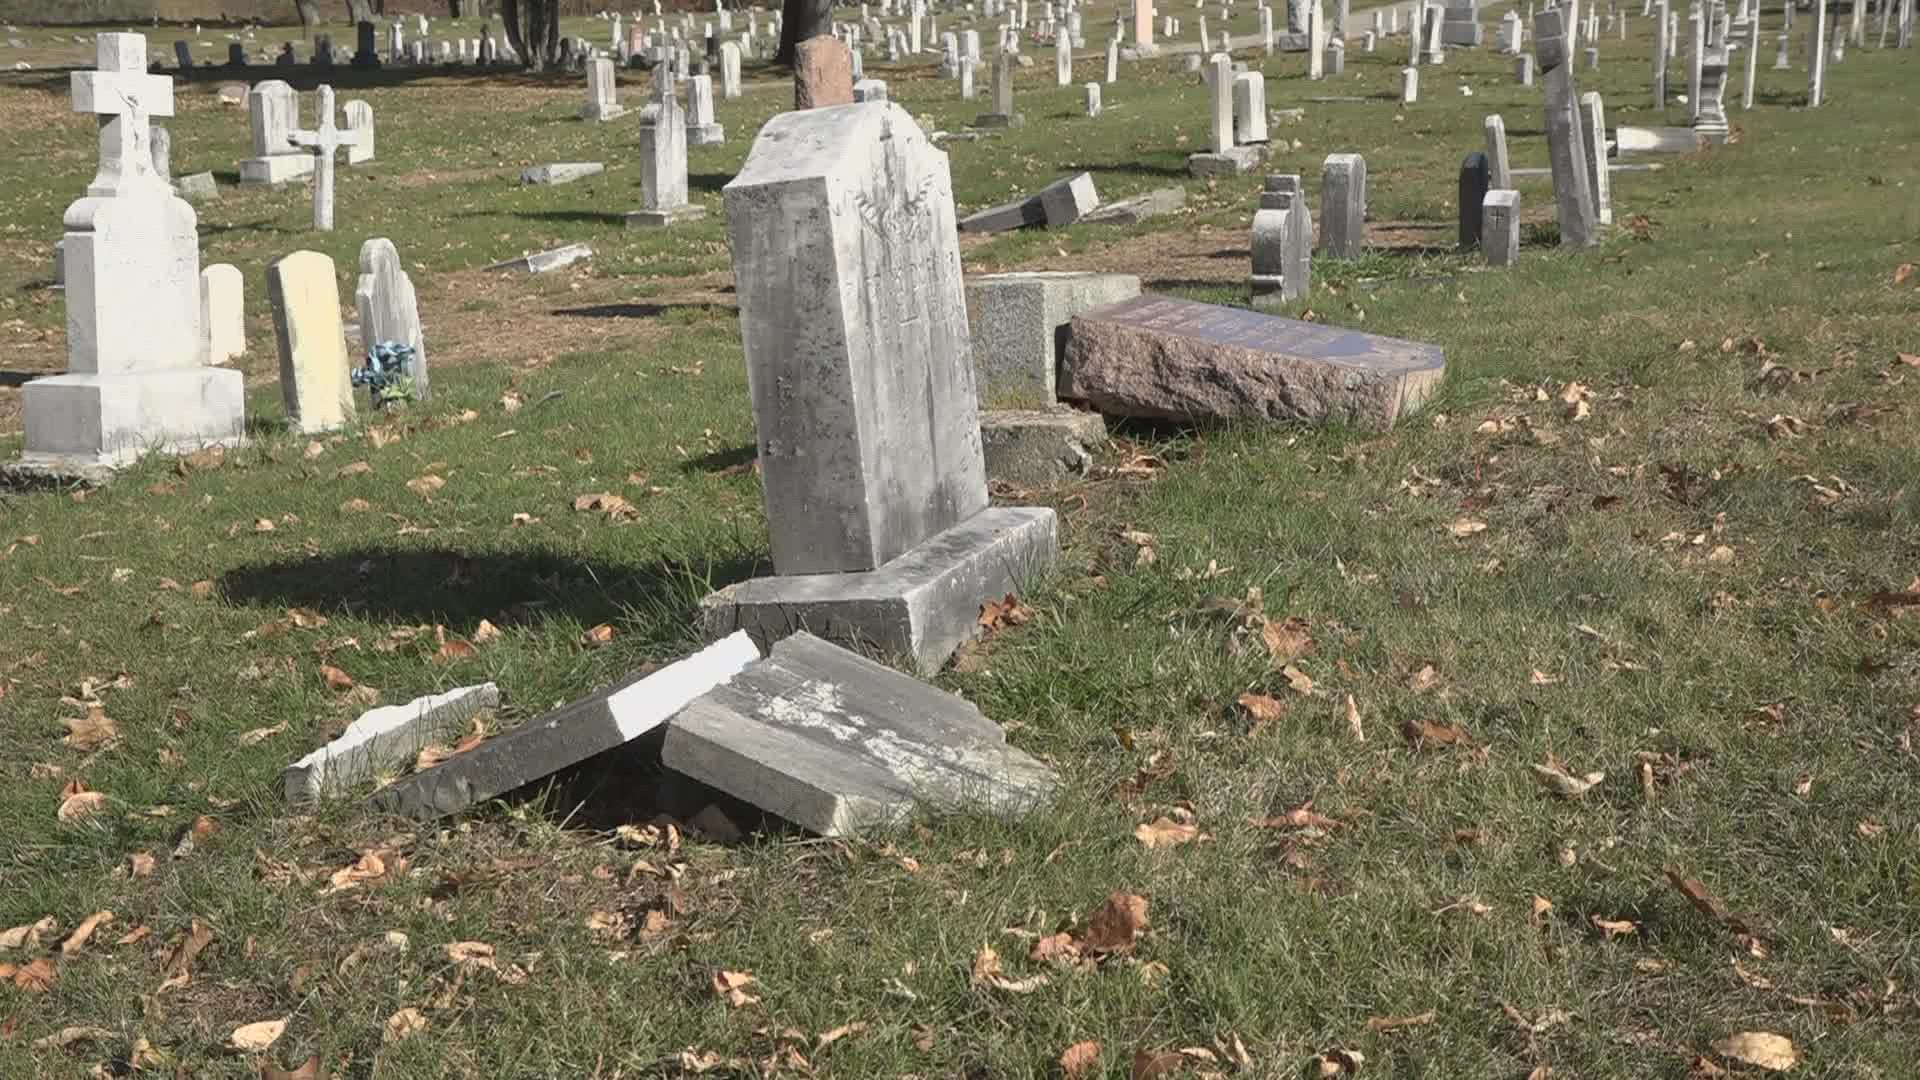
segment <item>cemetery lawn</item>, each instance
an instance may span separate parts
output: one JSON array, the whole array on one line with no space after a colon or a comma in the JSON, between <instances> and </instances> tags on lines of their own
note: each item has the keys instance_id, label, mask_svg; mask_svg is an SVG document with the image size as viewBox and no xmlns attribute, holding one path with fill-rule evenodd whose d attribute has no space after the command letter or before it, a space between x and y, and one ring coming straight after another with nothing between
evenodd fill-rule
<instances>
[{"instance_id":1,"label":"cemetery lawn","mask_svg":"<svg viewBox=\"0 0 1920 1080\"><path fill-rule=\"evenodd\" d=\"M1029 619L999 628L941 678L1063 775L1058 805L1019 824L936 818L858 843L649 829L654 774L641 758L605 763L429 828L335 804L305 815L283 805L277 774L368 706L491 679L506 695L494 731L697 646L692 610L706 590L767 569L766 540L718 191L789 88L764 69L720 113L729 142L693 150L692 186L711 218L662 236L620 231L639 194L629 124L580 124L581 80L408 75L340 93L375 105L379 160L341 175L338 233L309 234L305 190L234 190L201 208L203 263L233 261L247 274L253 442L243 450L142 464L103 490L0 493L0 931L51 919L53 929L0 935L0 1076L255 1075L316 1059L336 1077L625 1077L706 1071L941 1076L1057 1076L1068 1047L1092 1041L1100 1075L1318 1075L1315 1054L1356 1051L1362 1077L1673 1077L1743 1070L1721 1040L1745 1031L1790 1038L1807 1076L1908 1076L1920 1021L1920 314L1920 158L1912 54L1849 49L1817 114L1800 109L1805 73L1763 70L1754 112L1728 93L1737 144L1613 178L1617 223L1597 252L1557 253L1544 180L1522 181L1528 244L1510 273L1452 252L1454 172L1492 110L1505 113L1516 167L1545 164L1538 98L1489 50L1421 70L1423 101L1308 103L1309 96L1391 94L1405 39L1389 39L1336 80L1309 85L1297 55L1268 61L1270 106L1305 108L1275 166L1316 180L1328 152L1367 156L1376 254L1350 265L1317 261L1308 318L1443 344L1452 368L1440 396L1393 432L1121 426L1092 478L1050 493L999 492L1059 509L1066 549L1059 572L1019 597ZM314 441L280 434L265 264L304 245L335 257L346 293L361 240L390 236L420 285L436 398ZM1165 60L1126 65L1094 122L1040 50L1018 86L1026 128L949 149L963 213L1085 167L1108 199L1176 182L1203 133L1202 90ZM18 383L64 364L63 303L45 284L61 212L92 174L93 121L67 112L63 75L35 71L0 81L0 457L18 450ZM967 269L1124 269L1161 292L1240 303L1258 176L1189 186L1189 212L1112 232L1081 228L966 242ZM230 174L247 147L245 113L216 105L211 77L181 87L174 169ZM1646 105L1646 19L1580 85L1604 92L1613 124L1666 124ZM1057 956L1115 892L1144 898L1148 924L1129 955ZM934 70L868 68L931 127L955 127L975 113ZM580 240L593 262L528 280L478 270L522 251ZM605 159L606 175L557 189L514 186L523 164ZM1573 798L1549 793L1542 766L1605 776ZM227 1047L237 1027L285 1021L265 1053Z\"/></svg>"}]
</instances>

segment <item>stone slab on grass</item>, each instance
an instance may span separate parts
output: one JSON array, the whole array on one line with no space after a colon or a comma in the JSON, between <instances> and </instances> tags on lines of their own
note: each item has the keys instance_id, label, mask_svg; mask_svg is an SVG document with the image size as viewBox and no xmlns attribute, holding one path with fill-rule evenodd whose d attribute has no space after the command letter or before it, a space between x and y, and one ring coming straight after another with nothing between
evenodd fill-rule
<instances>
[{"instance_id":1,"label":"stone slab on grass","mask_svg":"<svg viewBox=\"0 0 1920 1080\"><path fill-rule=\"evenodd\" d=\"M1180 420L1342 423L1383 430L1427 400L1445 374L1441 347L1181 299L1148 295L1084 313L1074 320L1060 388L1062 398L1082 401L1106 415Z\"/></svg>"},{"instance_id":2,"label":"stone slab on grass","mask_svg":"<svg viewBox=\"0 0 1920 1080\"><path fill-rule=\"evenodd\" d=\"M1176 186L1157 189L1137 195L1105 203L1080 218L1080 223L1118 225L1135 223L1184 208L1186 201L1186 189Z\"/></svg>"},{"instance_id":3,"label":"stone slab on grass","mask_svg":"<svg viewBox=\"0 0 1920 1080\"><path fill-rule=\"evenodd\" d=\"M483 710L498 708L500 697L497 686L490 682L415 699L404 705L382 706L368 711L352 722L341 736L290 765L282 773L283 794L289 803L302 804L333 795L381 776L398 773L411 764L425 746L448 739L465 730L473 717Z\"/></svg>"},{"instance_id":4,"label":"stone slab on grass","mask_svg":"<svg viewBox=\"0 0 1920 1080\"><path fill-rule=\"evenodd\" d=\"M592 257L593 251L588 244L572 244L558 248L530 254L496 263L484 268L489 271L517 271L533 273L541 273L563 268L579 261Z\"/></svg>"},{"instance_id":5,"label":"stone slab on grass","mask_svg":"<svg viewBox=\"0 0 1920 1080\"><path fill-rule=\"evenodd\" d=\"M709 638L746 630L763 646L801 630L897 658L923 675L936 673L957 648L977 633L981 599L1023 591L1052 565L1058 554L1057 520L1053 509L1030 507L990 507L935 535L875 570L851 573L810 573L752 579L723 588L701 600Z\"/></svg>"},{"instance_id":6,"label":"stone slab on grass","mask_svg":"<svg viewBox=\"0 0 1920 1080\"><path fill-rule=\"evenodd\" d=\"M567 162L531 166L522 170L520 181L523 185L558 185L573 182L605 171L604 162Z\"/></svg>"},{"instance_id":7,"label":"stone slab on grass","mask_svg":"<svg viewBox=\"0 0 1920 1080\"><path fill-rule=\"evenodd\" d=\"M899 825L919 805L943 811L981 812L1011 819L1041 806L1053 795L1058 779L1045 764L1006 744L1003 730L968 702L804 632L777 642L769 656L684 707L667 728L661 758L668 767L825 837Z\"/></svg>"},{"instance_id":8,"label":"stone slab on grass","mask_svg":"<svg viewBox=\"0 0 1920 1080\"><path fill-rule=\"evenodd\" d=\"M738 633L651 673L631 676L611 686L528 721L430 769L406 777L374 793L369 802L375 809L423 820L440 817L505 794L626 743L657 728L691 700L729 679L761 656L746 634Z\"/></svg>"}]
</instances>

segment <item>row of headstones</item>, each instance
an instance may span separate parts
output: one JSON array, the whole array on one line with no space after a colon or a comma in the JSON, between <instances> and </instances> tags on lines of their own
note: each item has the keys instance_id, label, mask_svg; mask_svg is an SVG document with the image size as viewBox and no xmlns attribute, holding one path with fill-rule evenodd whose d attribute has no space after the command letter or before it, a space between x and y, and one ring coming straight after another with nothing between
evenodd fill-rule
<instances>
[{"instance_id":1,"label":"row of headstones","mask_svg":"<svg viewBox=\"0 0 1920 1080\"><path fill-rule=\"evenodd\" d=\"M334 152L343 149L347 151L346 165L355 166L373 161L375 156L374 114L370 104L357 99L346 102L343 110L336 110L333 88L323 85L316 89L316 122L313 129L299 128L299 94L291 85L279 80L267 80L253 86L248 96L251 156L239 162L238 171L242 185L276 185L313 175L314 179L314 228L325 231L334 227ZM344 112L345 124L336 122L340 111Z\"/></svg>"},{"instance_id":2,"label":"row of headstones","mask_svg":"<svg viewBox=\"0 0 1920 1080\"><path fill-rule=\"evenodd\" d=\"M688 123L691 139L697 146L725 141L713 113L714 90L712 77L706 74L686 75L673 64L655 67L653 75L656 84L663 80L673 84L685 82L688 88ZM586 69L587 99L579 114L584 120L604 122L626 115L627 109L619 104L615 64L610 58L598 57L588 61ZM739 98L742 92L740 51L730 41L721 47L720 96L728 100Z\"/></svg>"}]
</instances>

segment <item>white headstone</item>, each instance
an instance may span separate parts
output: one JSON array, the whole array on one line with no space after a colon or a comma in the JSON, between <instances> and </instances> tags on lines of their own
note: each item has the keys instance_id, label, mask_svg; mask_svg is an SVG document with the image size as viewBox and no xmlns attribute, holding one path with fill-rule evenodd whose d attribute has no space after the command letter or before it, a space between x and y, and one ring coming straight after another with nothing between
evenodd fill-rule
<instances>
[{"instance_id":1,"label":"white headstone","mask_svg":"<svg viewBox=\"0 0 1920 1080\"><path fill-rule=\"evenodd\" d=\"M289 425L296 431L309 434L339 429L352 423L356 414L334 262L330 257L316 251L297 251L271 264L267 273L279 355L281 390Z\"/></svg>"},{"instance_id":2,"label":"white headstone","mask_svg":"<svg viewBox=\"0 0 1920 1080\"><path fill-rule=\"evenodd\" d=\"M429 369L414 284L402 266L396 247L387 238L371 238L362 245L359 256L355 295L355 306L360 322L362 340L369 352L380 344L395 343L408 346L411 351L409 395L416 400L426 400L430 393Z\"/></svg>"},{"instance_id":3,"label":"white headstone","mask_svg":"<svg viewBox=\"0 0 1920 1080\"><path fill-rule=\"evenodd\" d=\"M246 353L244 307L244 276L238 268L230 264L213 264L201 270L201 321L207 344L207 364L219 365Z\"/></svg>"}]
</instances>

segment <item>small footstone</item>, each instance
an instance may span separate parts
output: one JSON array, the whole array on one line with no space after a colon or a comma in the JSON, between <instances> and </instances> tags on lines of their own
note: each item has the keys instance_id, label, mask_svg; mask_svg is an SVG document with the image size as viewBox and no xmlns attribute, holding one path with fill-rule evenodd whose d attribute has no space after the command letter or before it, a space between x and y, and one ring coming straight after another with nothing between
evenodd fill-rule
<instances>
[{"instance_id":1,"label":"small footstone","mask_svg":"<svg viewBox=\"0 0 1920 1080\"><path fill-rule=\"evenodd\" d=\"M1398 418L1417 409L1441 382L1445 368L1443 350L1437 346L1146 293L1138 298L1076 316L1061 373L1060 395L1064 399L1082 401L1106 415L1181 420L1295 422L1337 421L1374 429L1389 429Z\"/></svg>"},{"instance_id":2,"label":"small footstone","mask_svg":"<svg viewBox=\"0 0 1920 1080\"><path fill-rule=\"evenodd\" d=\"M666 766L825 837L900 825L917 805L943 811L972 811L1013 819L1045 804L1057 788L1057 778L1042 762L1006 745L1004 731L969 702L802 632L777 643L769 656L686 706L668 726L661 754Z\"/></svg>"},{"instance_id":3,"label":"small footstone","mask_svg":"<svg viewBox=\"0 0 1920 1080\"><path fill-rule=\"evenodd\" d=\"M969 276L965 279L966 303L973 357L976 393L983 408L1045 408L1057 401L1056 374L1072 318L1080 312L1139 296L1142 284L1137 276L1119 273L1042 271Z\"/></svg>"},{"instance_id":4,"label":"small footstone","mask_svg":"<svg viewBox=\"0 0 1920 1080\"><path fill-rule=\"evenodd\" d=\"M1482 203L1481 232L1480 240L1488 265L1498 267L1512 266L1517 260L1520 242L1520 224L1519 220L1520 194L1516 189L1496 189L1486 193Z\"/></svg>"},{"instance_id":5,"label":"small footstone","mask_svg":"<svg viewBox=\"0 0 1920 1080\"><path fill-rule=\"evenodd\" d=\"M598 162L576 162L572 163L555 163L528 167L521 172L520 182L524 185L556 185L568 183L605 172L605 164Z\"/></svg>"},{"instance_id":6,"label":"small footstone","mask_svg":"<svg viewBox=\"0 0 1920 1080\"><path fill-rule=\"evenodd\" d=\"M981 427L987 474L990 479L1024 488L1045 488L1085 475L1091 464L1090 448L1106 440L1106 425L1101 414L1063 407L1033 410L990 410L981 412Z\"/></svg>"},{"instance_id":7,"label":"small footstone","mask_svg":"<svg viewBox=\"0 0 1920 1080\"><path fill-rule=\"evenodd\" d=\"M331 796L382 775L396 774L412 763L425 746L459 736L478 712L499 706L499 689L491 682L416 699L406 705L382 706L360 715L339 738L289 765L282 773L283 795L289 803L300 804Z\"/></svg>"},{"instance_id":8,"label":"small footstone","mask_svg":"<svg viewBox=\"0 0 1920 1080\"><path fill-rule=\"evenodd\" d=\"M413 774L375 793L370 802L377 809L426 821L505 794L653 731L695 698L728 680L761 657L745 634L736 634L649 674L630 676L603 690L529 720L432 769Z\"/></svg>"},{"instance_id":9,"label":"small footstone","mask_svg":"<svg viewBox=\"0 0 1920 1080\"><path fill-rule=\"evenodd\" d=\"M1231 146L1219 152L1203 152L1190 155L1187 160L1187 166L1190 174L1198 178L1241 175L1256 169L1266 160L1270 152L1268 145Z\"/></svg>"},{"instance_id":10,"label":"small footstone","mask_svg":"<svg viewBox=\"0 0 1920 1080\"><path fill-rule=\"evenodd\" d=\"M214 175L210 172L203 172L179 177L174 183L175 190L181 198L191 203L197 203L218 197L217 186Z\"/></svg>"},{"instance_id":11,"label":"small footstone","mask_svg":"<svg viewBox=\"0 0 1920 1080\"><path fill-rule=\"evenodd\" d=\"M485 267L486 271L517 271L533 273L541 273L563 268L581 260L591 258L593 254L591 247L585 244L573 244L562 247L507 260Z\"/></svg>"}]
</instances>

